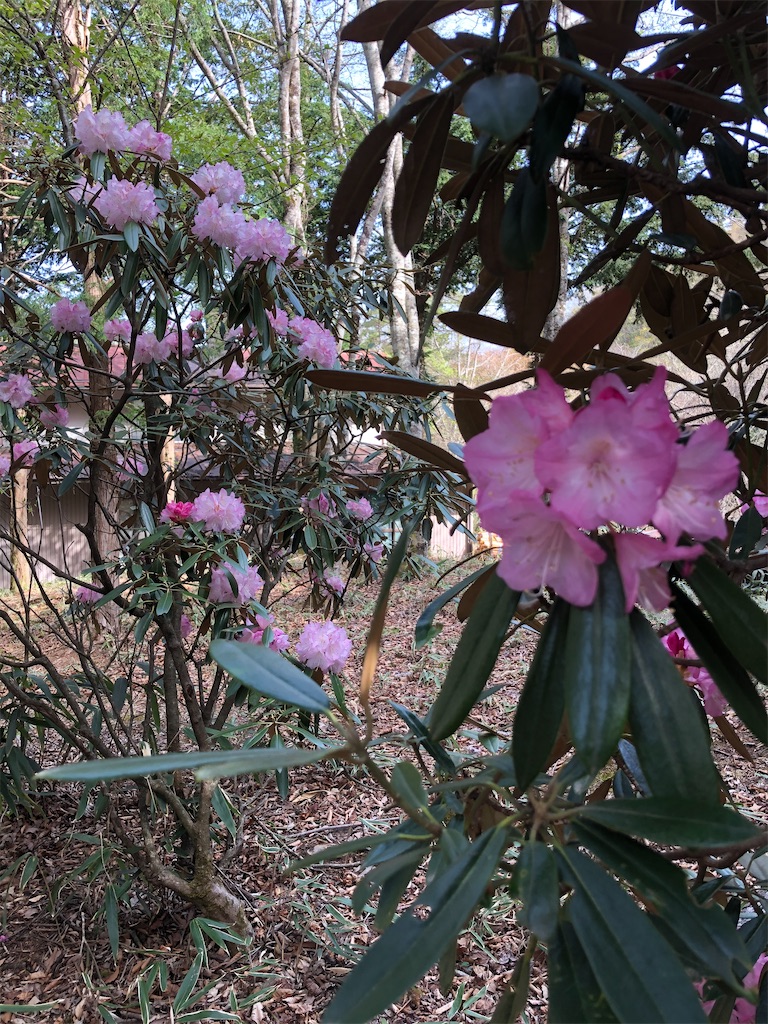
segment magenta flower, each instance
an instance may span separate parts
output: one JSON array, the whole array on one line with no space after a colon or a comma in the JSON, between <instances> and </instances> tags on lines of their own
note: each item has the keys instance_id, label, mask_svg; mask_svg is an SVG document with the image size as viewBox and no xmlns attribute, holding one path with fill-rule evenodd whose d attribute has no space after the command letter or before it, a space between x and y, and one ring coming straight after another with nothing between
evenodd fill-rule
<instances>
[{"instance_id":1,"label":"magenta flower","mask_svg":"<svg viewBox=\"0 0 768 1024\"><path fill-rule=\"evenodd\" d=\"M329 519L336 518L338 512L334 501L327 496L323 491L314 498L302 498L301 503L303 509L308 515L316 517L325 517Z\"/></svg>"},{"instance_id":2,"label":"magenta flower","mask_svg":"<svg viewBox=\"0 0 768 1024\"><path fill-rule=\"evenodd\" d=\"M239 641L261 645L265 643L272 650L279 653L287 650L290 645L290 637L281 629L273 625L275 616L257 614L254 622L250 622L249 626L243 629L237 638Z\"/></svg>"},{"instance_id":3,"label":"magenta flower","mask_svg":"<svg viewBox=\"0 0 768 1024\"><path fill-rule=\"evenodd\" d=\"M292 246L291 238L286 230L278 221L270 219L260 219L245 221L241 228L235 252L236 262L251 261L265 261L271 258L280 264L285 262Z\"/></svg>"},{"instance_id":4,"label":"magenta flower","mask_svg":"<svg viewBox=\"0 0 768 1024\"><path fill-rule=\"evenodd\" d=\"M683 677L687 683L696 687L701 695L705 712L711 717L721 717L728 708L728 704L709 673L703 666L680 666ZM698 660L698 656L683 632L678 628L665 635L662 641L672 656L692 660Z\"/></svg>"},{"instance_id":5,"label":"magenta flower","mask_svg":"<svg viewBox=\"0 0 768 1024\"><path fill-rule=\"evenodd\" d=\"M310 668L319 668L323 671L338 673L342 671L351 652L352 644L343 627L337 626L329 621L319 623L309 622L304 628L295 649L297 658Z\"/></svg>"},{"instance_id":6,"label":"magenta flower","mask_svg":"<svg viewBox=\"0 0 768 1024\"><path fill-rule=\"evenodd\" d=\"M180 633L182 639L186 639L193 632L193 625L188 615L182 613L180 620Z\"/></svg>"},{"instance_id":7,"label":"magenta flower","mask_svg":"<svg viewBox=\"0 0 768 1024\"><path fill-rule=\"evenodd\" d=\"M338 354L338 345L332 333L318 323L308 318L302 317L295 317L289 323L289 329L299 338L298 357L313 362L319 367L329 369L335 365Z\"/></svg>"},{"instance_id":8,"label":"magenta flower","mask_svg":"<svg viewBox=\"0 0 768 1024\"><path fill-rule=\"evenodd\" d=\"M47 430L52 430L58 427L67 427L69 420L69 412L67 408L58 404L52 409L45 407L41 408L39 415L40 421L43 427Z\"/></svg>"},{"instance_id":9,"label":"magenta flower","mask_svg":"<svg viewBox=\"0 0 768 1024\"><path fill-rule=\"evenodd\" d=\"M183 524L187 522L192 518L194 511L194 504L191 502L173 501L169 501L159 516L161 521L176 524Z\"/></svg>"},{"instance_id":10,"label":"magenta flower","mask_svg":"<svg viewBox=\"0 0 768 1024\"><path fill-rule=\"evenodd\" d=\"M383 543L364 543L363 548L364 552L373 563L376 564L381 561L384 553L384 547Z\"/></svg>"},{"instance_id":11,"label":"magenta flower","mask_svg":"<svg viewBox=\"0 0 768 1024\"><path fill-rule=\"evenodd\" d=\"M51 309L51 324L57 332L82 332L90 330L91 324L91 314L85 303L81 301L73 303L69 299L63 298L55 303Z\"/></svg>"},{"instance_id":12,"label":"magenta flower","mask_svg":"<svg viewBox=\"0 0 768 1024\"><path fill-rule=\"evenodd\" d=\"M684 531L697 540L724 539L727 534L727 527L720 512L719 500L736 486L739 474L738 460L732 452L727 451L728 431L722 422L714 421L702 426L695 431L686 445L675 445L676 465L673 475L652 516L653 524L671 541L676 541Z\"/></svg>"},{"instance_id":13,"label":"magenta flower","mask_svg":"<svg viewBox=\"0 0 768 1024\"><path fill-rule=\"evenodd\" d=\"M127 319L119 320L114 319L104 323L104 335L106 340L111 344L121 340L127 344L130 342L132 331L132 325Z\"/></svg>"},{"instance_id":14,"label":"magenta flower","mask_svg":"<svg viewBox=\"0 0 768 1024\"><path fill-rule=\"evenodd\" d=\"M141 120L128 132L127 141L124 148L134 153L154 156L163 161L169 160L171 156L172 140L168 134L156 131L148 120Z\"/></svg>"},{"instance_id":15,"label":"magenta flower","mask_svg":"<svg viewBox=\"0 0 768 1024\"><path fill-rule=\"evenodd\" d=\"M246 188L244 178L241 172L233 167L225 160L213 165L206 163L191 176L191 181L207 196L213 196L221 204L237 203L245 193Z\"/></svg>"},{"instance_id":16,"label":"magenta flower","mask_svg":"<svg viewBox=\"0 0 768 1024\"><path fill-rule=\"evenodd\" d=\"M155 193L149 186L142 182L134 184L127 180L113 177L95 199L93 204L103 218L105 222L121 232L129 222L140 224L152 224L161 212L155 201Z\"/></svg>"},{"instance_id":17,"label":"magenta flower","mask_svg":"<svg viewBox=\"0 0 768 1024\"><path fill-rule=\"evenodd\" d=\"M35 393L33 386L28 376L24 374L12 374L0 383L0 399L16 409L24 408L33 398Z\"/></svg>"},{"instance_id":18,"label":"magenta flower","mask_svg":"<svg viewBox=\"0 0 768 1024\"><path fill-rule=\"evenodd\" d=\"M194 309L189 312L190 319L192 323L201 323L204 318L204 311L201 309Z\"/></svg>"},{"instance_id":19,"label":"magenta flower","mask_svg":"<svg viewBox=\"0 0 768 1024\"><path fill-rule=\"evenodd\" d=\"M598 583L597 566L607 558L604 550L554 509L527 495L521 493L510 500L499 500L493 503L478 502L478 510L485 529L500 535L503 540L503 556L498 568L498 574L514 590L535 590L545 586L553 587L567 602L585 607L594 601Z\"/></svg>"},{"instance_id":20,"label":"magenta flower","mask_svg":"<svg viewBox=\"0 0 768 1024\"><path fill-rule=\"evenodd\" d=\"M348 500L346 506L346 510L351 517L364 522L368 520L373 514L373 507L366 497Z\"/></svg>"},{"instance_id":21,"label":"magenta flower","mask_svg":"<svg viewBox=\"0 0 768 1024\"><path fill-rule=\"evenodd\" d=\"M195 499L192 516L195 521L203 522L205 529L209 531L228 532L237 532L241 528L245 515L245 508L242 500L225 489L222 489L215 493L208 489Z\"/></svg>"},{"instance_id":22,"label":"magenta flower","mask_svg":"<svg viewBox=\"0 0 768 1024\"><path fill-rule=\"evenodd\" d=\"M627 614L638 601L643 607L660 611L669 606L671 598L666 572L661 563L679 560L694 560L705 552L701 545L678 547L659 538L642 533L627 533L614 534L616 557L625 595Z\"/></svg>"},{"instance_id":23,"label":"magenta flower","mask_svg":"<svg viewBox=\"0 0 768 1024\"><path fill-rule=\"evenodd\" d=\"M263 586L263 581L256 567L249 567L245 569L226 563L222 563L219 567L213 568L209 592L209 601L215 604L226 603L241 606L256 598ZM233 589L232 580L237 588L236 595Z\"/></svg>"},{"instance_id":24,"label":"magenta flower","mask_svg":"<svg viewBox=\"0 0 768 1024\"><path fill-rule=\"evenodd\" d=\"M79 141L79 151L88 158L98 151L105 153L109 151L119 152L127 148L129 134L123 116L119 113L103 109L95 114L90 103L78 116L74 125L75 136Z\"/></svg>"}]
</instances>

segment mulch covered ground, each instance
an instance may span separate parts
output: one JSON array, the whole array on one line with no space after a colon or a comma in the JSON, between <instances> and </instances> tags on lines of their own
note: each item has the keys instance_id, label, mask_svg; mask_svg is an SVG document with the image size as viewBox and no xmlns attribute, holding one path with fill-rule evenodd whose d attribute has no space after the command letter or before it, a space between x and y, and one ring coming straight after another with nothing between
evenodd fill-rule
<instances>
[{"instance_id":1,"label":"mulch covered ground","mask_svg":"<svg viewBox=\"0 0 768 1024\"><path fill-rule=\"evenodd\" d=\"M0 1022L142 1022L141 1002L152 1023L193 1019L174 1014L173 1000L196 952L189 939L190 908L169 896L134 885L132 908L121 908L120 956L114 962L102 911L103 877L77 871L85 860L109 857L109 830L104 820L95 821L87 804L79 809L76 788L61 784L46 788L35 809L0 818L0 870L31 853L39 859L32 877L22 879L23 863L0 884L0 1003L54 1004L38 1013L0 1012ZM324 764L291 771L288 799L282 800L273 777L223 781L244 809L241 851L227 873L251 905L255 939L249 951L235 955L212 948L196 989L210 988L184 1012L200 1011L202 1021L213 1008L238 1013L241 1020L280 1024L315 1023L357 954L375 939L371 914L356 918L349 903L360 875L357 855L287 875L283 871L290 859L361 834L359 821L371 832L396 825L399 816L360 770L347 765ZM525 943L510 898L500 893L493 910L476 919L459 944L456 975L449 995L439 993L436 970L380 1019L408 1024L443 1021L487 1021ZM434 578L397 584L388 618L374 698L378 735L402 733L404 726L388 702L402 703L421 716L429 707L461 629L451 605L439 615L444 630L426 648L413 652L413 625L424 606L458 577L436 584ZM507 736L510 716L535 645L531 634L520 631L507 646L490 682L504 685L484 706L479 721ZM721 767L734 796L745 808L764 815L768 809L766 777L715 734L714 741ZM350 595L341 621L353 638L358 658L346 674L352 707L365 634L377 591L371 586ZM546 1019L546 980L543 956L537 957L532 970L530 1022L540 1024ZM295 602L276 608L277 623L295 635L308 614ZM409 752L389 740L379 748L385 768ZM168 966L166 990L147 981L160 960ZM481 749L477 735L468 735L461 743ZM741 733L756 759L764 752ZM125 812L130 817L130 796L127 790Z\"/></svg>"}]
</instances>

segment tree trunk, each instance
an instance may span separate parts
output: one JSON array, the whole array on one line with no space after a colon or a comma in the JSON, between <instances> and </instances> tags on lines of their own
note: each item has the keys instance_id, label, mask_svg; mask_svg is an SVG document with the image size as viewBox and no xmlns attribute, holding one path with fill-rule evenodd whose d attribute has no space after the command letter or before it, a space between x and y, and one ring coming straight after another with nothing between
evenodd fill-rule
<instances>
[{"instance_id":1,"label":"tree trunk","mask_svg":"<svg viewBox=\"0 0 768 1024\"><path fill-rule=\"evenodd\" d=\"M14 585L23 593L27 593L31 585L31 569L28 558L22 549L28 545L28 495L30 470L26 468L19 468L12 474L11 501L12 506L11 535L13 539L10 556L11 573Z\"/></svg>"},{"instance_id":2,"label":"tree trunk","mask_svg":"<svg viewBox=\"0 0 768 1024\"><path fill-rule=\"evenodd\" d=\"M305 240L305 185L306 161L301 113L301 70L299 53L300 49L301 0L281 0L282 21L278 9L278 0L272 0L272 17L278 45L279 67L279 106L283 167L286 183L284 225L298 243Z\"/></svg>"}]
</instances>

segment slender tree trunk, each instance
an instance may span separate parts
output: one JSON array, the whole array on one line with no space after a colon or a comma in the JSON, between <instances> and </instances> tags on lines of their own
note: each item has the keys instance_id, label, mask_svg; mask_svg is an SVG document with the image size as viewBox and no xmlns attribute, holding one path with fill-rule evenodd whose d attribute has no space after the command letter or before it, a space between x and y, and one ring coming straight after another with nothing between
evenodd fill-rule
<instances>
[{"instance_id":1,"label":"slender tree trunk","mask_svg":"<svg viewBox=\"0 0 768 1024\"><path fill-rule=\"evenodd\" d=\"M26 593L31 585L31 570L28 558L22 549L28 545L28 536L29 518L28 513L29 469L20 468L12 475L11 498L12 511L11 524L11 534L16 543L12 543L10 559L12 575L16 586Z\"/></svg>"},{"instance_id":2,"label":"slender tree trunk","mask_svg":"<svg viewBox=\"0 0 768 1024\"><path fill-rule=\"evenodd\" d=\"M300 36L302 6L300 0L280 0L282 20L278 8L278 0L272 0L272 16L277 38L279 59L279 107L284 171L286 182L284 223L287 229L299 243L305 239L306 160L301 112L302 91L301 87Z\"/></svg>"}]
</instances>

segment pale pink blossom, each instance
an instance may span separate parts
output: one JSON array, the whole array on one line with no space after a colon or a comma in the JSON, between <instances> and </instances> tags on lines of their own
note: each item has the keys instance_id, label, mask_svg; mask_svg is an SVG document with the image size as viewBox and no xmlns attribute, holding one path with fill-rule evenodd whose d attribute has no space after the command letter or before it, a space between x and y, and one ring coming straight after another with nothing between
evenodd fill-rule
<instances>
[{"instance_id":1,"label":"pale pink blossom","mask_svg":"<svg viewBox=\"0 0 768 1024\"><path fill-rule=\"evenodd\" d=\"M651 380L630 391L617 374L609 373L596 377L590 389L590 396L592 403L604 401L615 401L632 410L632 420L639 431L651 431L673 444L679 436L679 429L671 417L669 405L665 390L667 371L665 367L657 367Z\"/></svg>"},{"instance_id":2,"label":"pale pink blossom","mask_svg":"<svg viewBox=\"0 0 768 1024\"><path fill-rule=\"evenodd\" d=\"M127 141L124 148L134 153L154 156L163 161L169 160L171 156L172 140L168 134L155 130L148 120L142 120L132 127L128 133Z\"/></svg>"},{"instance_id":3,"label":"pale pink blossom","mask_svg":"<svg viewBox=\"0 0 768 1024\"><path fill-rule=\"evenodd\" d=\"M276 334L282 336L287 334L289 327L289 320L287 312L283 309L277 308L273 311L267 309L266 314L268 320Z\"/></svg>"},{"instance_id":4,"label":"pale pink blossom","mask_svg":"<svg viewBox=\"0 0 768 1024\"><path fill-rule=\"evenodd\" d=\"M107 186L94 200L94 206L107 224L121 232L129 222L140 224L152 224L161 212L155 201L155 193L145 182L133 183L127 180L112 177Z\"/></svg>"},{"instance_id":5,"label":"pale pink blossom","mask_svg":"<svg viewBox=\"0 0 768 1024\"><path fill-rule=\"evenodd\" d=\"M193 625L188 615L182 613L180 620L180 633L182 639L186 639L193 631Z\"/></svg>"},{"instance_id":6,"label":"pale pink blossom","mask_svg":"<svg viewBox=\"0 0 768 1024\"><path fill-rule=\"evenodd\" d=\"M78 116L74 124L75 135L79 142L79 151L85 156L91 156L97 152L105 153L109 151L119 152L127 148L129 134L123 115L104 109L95 114L90 103Z\"/></svg>"},{"instance_id":7,"label":"pale pink blossom","mask_svg":"<svg viewBox=\"0 0 768 1024\"><path fill-rule=\"evenodd\" d=\"M206 163L191 176L192 181L205 195L215 197L220 204L237 203L243 196L246 188L244 178L241 172L233 167L225 160L213 165Z\"/></svg>"},{"instance_id":8,"label":"pale pink blossom","mask_svg":"<svg viewBox=\"0 0 768 1024\"><path fill-rule=\"evenodd\" d=\"M617 563L622 580L626 603L626 610L629 614L637 601L645 608L661 611L670 605L671 595L666 572L661 563L679 560L694 560L704 553L704 548L700 545L680 547L645 533L632 533L624 532L614 536Z\"/></svg>"},{"instance_id":9,"label":"pale pink blossom","mask_svg":"<svg viewBox=\"0 0 768 1024\"><path fill-rule=\"evenodd\" d=\"M288 634L274 624L274 616L257 614L254 621L250 622L248 627L242 630L237 639L243 642L261 645L266 642L270 649L277 652L284 652L290 645L290 639Z\"/></svg>"},{"instance_id":10,"label":"pale pink blossom","mask_svg":"<svg viewBox=\"0 0 768 1024\"><path fill-rule=\"evenodd\" d=\"M354 518L364 522L368 520L373 514L373 507L367 498L362 497L359 499L351 499L347 501L346 508L349 515Z\"/></svg>"},{"instance_id":11,"label":"pale pink blossom","mask_svg":"<svg viewBox=\"0 0 768 1024\"><path fill-rule=\"evenodd\" d=\"M337 517L337 508L335 502L322 491L319 495L311 498L304 497L301 501L302 509L311 517L332 519Z\"/></svg>"},{"instance_id":12,"label":"pale pink blossom","mask_svg":"<svg viewBox=\"0 0 768 1024\"><path fill-rule=\"evenodd\" d=\"M181 354L183 358L189 358L192 356L195 344L195 339L188 329L171 328L164 337L162 343L168 353L167 358L174 356L178 356L179 346L181 347Z\"/></svg>"},{"instance_id":13,"label":"pale pink blossom","mask_svg":"<svg viewBox=\"0 0 768 1024\"><path fill-rule=\"evenodd\" d=\"M724 539L727 535L727 528L720 511L719 500L732 490L738 481L739 465L736 456L726 449L728 438L727 428L720 421L713 421L697 428L686 445L675 444L676 466L671 481L661 497L652 517L653 524L671 541L677 541L684 531L697 540Z\"/></svg>"},{"instance_id":14,"label":"pale pink blossom","mask_svg":"<svg viewBox=\"0 0 768 1024\"><path fill-rule=\"evenodd\" d=\"M11 463L11 459L9 453L5 452L0 452L0 477L5 477L9 474Z\"/></svg>"},{"instance_id":15,"label":"pale pink blossom","mask_svg":"<svg viewBox=\"0 0 768 1024\"><path fill-rule=\"evenodd\" d=\"M114 319L107 321L104 325L104 335L106 340L111 344L121 340L127 344L130 342L132 331L132 324L126 319L121 320Z\"/></svg>"},{"instance_id":16,"label":"pale pink blossom","mask_svg":"<svg viewBox=\"0 0 768 1024\"><path fill-rule=\"evenodd\" d=\"M71 189L75 201L85 206L90 206L103 189L103 184L96 182L90 182L84 175L80 175L74 182Z\"/></svg>"},{"instance_id":17,"label":"pale pink blossom","mask_svg":"<svg viewBox=\"0 0 768 1024\"><path fill-rule=\"evenodd\" d=\"M168 335L160 341L153 332L141 333L137 338L134 351L134 361L138 364L147 365L152 362L160 363L165 361L170 357L173 338Z\"/></svg>"},{"instance_id":18,"label":"pale pink blossom","mask_svg":"<svg viewBox=\"0 0 768 1024\"><path fill-rule=\"evenodd\" d=\"M221 563L220 567L213 568L209 592L209 600L214 604L227 603L242 606L256 598L263 586L263 581L257 568L252 566L244 569L227 563ZM237 595L233 590L232 581L237 589Z\"/></svg>"},{"instance_id":19,"label":"pale pink blossom","mask_svg":"<svg viewBox=\"0 0 768 1024\"><path fill-rule=\"evenodd\" d=\"M235 252L236 262L249 261L265 261L272 258L279 264L284 263L290 251L292 244L289 234L277 220L263 219L245 221L240 230Z\"/></svg>"},{"instance_id":20,"label":"pale pink blossom","mask_svg":"<svg viewBox=\"0 0 768 1024\"><path fill-rule=\"evenodd\" d=\"M195 521L203 522L205 529L210 531L227 532L237 532L241 528L245 515L245 508L241 499L224 488L215 493L208 489L195 499L192 516Z\"/></svg>"},{"instance_id":21,"label":"pale pink blossom","mask_svg":"<svg viewBox=\"0 0 768 1024\"><path fill-rule=\"evenodd\" d=\"M176 501L169 501L160 514L160 520L167 523L180 524L186 523L192 519L194 512L194 503L190 502Z\"/></svg>"},{"instance_id":22,"label":"pale pink blossom","mask_svg":"<svg viewBox=\"0 0 768 1024\"><path fill-rule=\"evenodd\" d=\"M384 553L384 547L383 543L374 543L368 542L363 545L364 552L370 560L375 564L381 561Z\"/></svg>"},{"instance_id":23,"label":"pale pink blossom","mask_svg":"<svg viewBox=\"0 0 768 1024\"><path fill-rule=\"evenodd\" d=\"M64 297L56 302L51 309L51 324L57 332L82 332L90 330L91 324L91 314L86 304L80 300L74 303Z\"/></svg>"},{"instance_id":24,"label":"pale pink blossom","mask_svg":"<svg viewBox=\"0 0 768 1024\"><path fill-rule=\"evenodd\" d=\"M75 591L74 596L75 601L81 604L95 604L103 595L103 593L86 584L79 586Z\"/></svg>"},{"instance_id":25,"label":"pale pink blossom","mask_svg":"<svg viewBox=\"0 0 768 1024\"><path fill-rule=\"evenodd\" d=\"M464 459L470 476L486 497L492 499L523 491L535 496L541 495L544 489L540 480L537 476L534 457L538 448L553 435L559 435L568 430L573 420L573 413L565 399L563 391L545 371L539 371L537 375L538 388L514 395L498 397L492 404L488 429L470 439L464 447Z\"/></svg>"},{"instance_id":26,"label":"pale pink blossom","mask_svg":"<svg viewBox=\"0 0 768 1024\"><path fill-rule=\"evenodd\" d=\"M24 374L11 374L4 380L0 381L0 400L8 404L13 408L18 409L24 408L33 398L35 393L34 388L28 376Z\"/></svg>"},{"instance_id":27,"label":"pale pink blossom","mask_svg":"<svg viewBox=\"0 0 768 1024\"><path fill-rule=\"evenodd\" d=\"M31 467L34 463L35 459L40 452L40 447L38 443L35 439L29 438L16 443L12 443L11 448L11 457L13 463L17 463L22 467Z\"/></svg>"},{"instance_id":28,"label":"pale pink blossom","mask_svg":"<svg viewBox=\"0 0 768 1024\"><path fill-rule=\"evenodd\" d=\"M199 204L192 227L192 233L202 241L209 239L220 246L234 250L239 243L240 233L245 222L244 216L240 210L228 204L219 205L215 196L208 196Z\"/></svg>"},{"instance_id":29,"label":"pale pink blossom","mask_svg":"<svg viewBox=\"0 0 768 1024\"><path fill-rule=\"evenodd\" d=\"M332 333L315 321L304 317L294 317L289 324L289 329L299 338L298 357L313 362L320 368L330 368L335 365L338 354L338 345Z\"/></svg>"},{"instance_id":30,"label":"pale pink blossom","mask_svg":"<svg viewBox=\"0 0 768 1024\"><path fill-rule=\"evenodd\" d=\"M560 515L556 510L525 494L518 494L508 500L478 501L478 511L486 529L501 536L503 541L503 555L497 571L500 577L515 591L536 590L545 586L552 588L569 603L580 606L588 606L594 601L598 583L597 566L605 560L607 554L600 546L575 527L569 519Z\"/></svg>"},{"instance_id":31,"label":"pale pink blossom","mask_svg":"<svg viewBox=\"0 0 768 1024\"><path fill-rule=\"evenodd\" d=\"M338 673L342 671L351 652L352 644L343 627L337 626L329 621L317 623L311 621L305 626L295 649L297 658L310 668L319 668L323 671Z\"/></svg>"},{"instance_id":32,"label":"pale pink blossom","mask_svg":"<svg viewBox=\"0 0 768 1024\"><path fill-rule=\"evenodd\" d=\"M53 409L42 407L39 414L40 421L43 427L47 430L52 430L60 427L62 428L67 426L69 421L69 410L64 406L56 404Z\"/></svg>"},{"instance_id":33,"label":"pale pink blossom","mask_svg":"<svg viewBox=\"0 0 768 1024\"><path fill-rule=\"evenodd\" d=\"M326 592L339 596L343 595L345 588L344 580L339 576L326 571L321 582Z\"/></svg>"},{"instance_id":34,"label":"pale pink blossom","mask_svg":"<svg viewBox=\"0 0 768 1024\"><path fill-rule=\"evenodd\" d=\"M147 475L148 469L147 463L141 457L131 454L127 455L119 455L116 461L115 476L119 483L129 483L133 482L138 478L142 478Z\"/></svg>"},{"instance_id":35,"label":"pale pink blossom","mask_svg":"<svg viewBox=\"0 0 768 1024\"><path fill-rule=\"evenodd\" d=\"M204 318L204 311L201 309L194 309L189 312L190 319L192 323L201 323Z\"/></svg>"}]
</instances>

